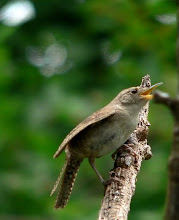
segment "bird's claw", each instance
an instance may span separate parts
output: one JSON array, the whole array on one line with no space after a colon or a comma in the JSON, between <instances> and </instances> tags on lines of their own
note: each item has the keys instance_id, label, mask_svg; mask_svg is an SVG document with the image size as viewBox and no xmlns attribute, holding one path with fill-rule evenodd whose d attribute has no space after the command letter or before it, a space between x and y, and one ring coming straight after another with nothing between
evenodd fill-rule
<instances>
[{"instance_id":1,"label":"bird's claw","mask_svg":"<svg viewBox=\"0 0 179 220\"><path fill-rule=\"evenodd\" d=\"M110 178L109 180L103 180L103 182L102 182L105 188L113 182L118 182L119 184L120 180L120 179L116 177L112 177L114 178Z\"/></svg>"},{"instance_id":2,"label":"bird's claw","mask_svg":"<svg viewBox=\"0 0 179 220\"><path fill-rule=\"evenodd\" d=\"M137 153L136 153L132 147L134 147L134 144L124 144L118 148L111 156L113 159L114 160L115 160L115 156L118 154L122 156L125 156L130 154L131 155L135 157L135 161L137 161L138 157Z\"/></svg>"}]
</instances>

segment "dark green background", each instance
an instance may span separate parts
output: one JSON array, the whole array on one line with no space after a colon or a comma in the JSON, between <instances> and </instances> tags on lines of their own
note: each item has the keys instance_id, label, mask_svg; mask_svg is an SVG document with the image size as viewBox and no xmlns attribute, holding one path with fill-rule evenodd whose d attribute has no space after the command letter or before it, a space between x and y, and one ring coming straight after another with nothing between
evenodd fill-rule
<instances>
[{"instance_id":1,"label":"dark green background","mask_svg":"<svg viewBox=\"0 0 179 220\"><path fill-rule=\"evenodd\" d=\"M84 118L105 105L115 97L118 92L127 87L140 85L142 76L147 74L151 75L152 83L162 82L165 84L159 88L175 97L177 84L176 75L176 22L170 22L176 13L175 1L150 0L136 1L114 0L49 0L35 0L31 2L35 8L35 18L21 25L9 26L0 23L0 155L0 219L24 219L30 220L34 219L89 220L96 219L103 195L103 187L86 160L82 163L68 206L63 210L53 210L55 196L49 197L52 188L63 165L65 156L64 152L56 161L52 158L54 153L67 133ZM151 101L149 117L151 125L148 140L154 155L151 160L143 162L142 168L138 178L136 192L133 198L129 218L131 220L155 220L162 219L164 212L167 182L167 162L172 141L172 118L168 109ZM109 154L97 160L97 166L107 180L109 171L114 164ZM1 7L6 4L11 1L1 1ZM40 64L42 58L47 59ZM58 67L58 62L63 64Z\"/></svg>"}]
</instances>

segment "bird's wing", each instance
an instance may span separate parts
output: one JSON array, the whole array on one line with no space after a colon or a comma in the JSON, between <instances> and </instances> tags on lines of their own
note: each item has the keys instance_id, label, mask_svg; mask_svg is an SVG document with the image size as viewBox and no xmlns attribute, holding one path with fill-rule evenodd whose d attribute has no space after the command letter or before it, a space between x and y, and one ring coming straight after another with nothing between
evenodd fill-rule
<instances>
[{"instance_id":1,"label":"bird's wing","mask_svg":"<svg viewBox=\"0 0 179 220\"><path fill-rule=\"evenodd\" d=\"M56 152L53 157L56 158L58 157L65 148L67 144L71 141L74 136L75 136L83 130L89 126L98 122L115 114L115 109L111 107L108 106L101 109L91 115L75 127L66 137L61 144Z\"/></svg>"}]
</instances>

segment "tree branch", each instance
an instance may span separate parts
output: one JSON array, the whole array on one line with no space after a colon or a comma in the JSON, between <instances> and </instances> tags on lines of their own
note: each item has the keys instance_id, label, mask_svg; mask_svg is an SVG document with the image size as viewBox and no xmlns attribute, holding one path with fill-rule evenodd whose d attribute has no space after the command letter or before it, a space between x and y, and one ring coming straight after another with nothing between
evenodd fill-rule
<instances>
[{"instance_id":1,"label":"tree branch","mask_svg":"<svg viewBox=\"0 0 179 220\"><path fill-rule=\"evenodd\" d=\"M150 159L152 156L151 149L149 145L147 145L147 137L149 125L150 125L147 119L148 115L148 103L141 111L139 115L139 119L138 126L132 134L127 142L122 148L120 147L117 153L115 162L114 167L110 172L110 179L111 184L108 185L106 189L104 198L102 202L101 210L100 211L98 220L112 220L116 219L121 220L126 220L130 209L130 205L133 194L134 195L136 184L136 179L140 169L142 161L146 159ZM148 87L151 85L150 76L148 75L143 77L141 85L144 87ZM131 145L133 146L129 154L129 148L130 150Z\"/></svg>"},{"instance_id":2,"label":"tree branch","mask_svg":"<svg viewBox=\"0 0 179 220\"><path fill-rule=\"evenodd\" d=\"M172 220L179 219L179 167L179 0L177 0L178 11L177 14L177 43L176 47L177 49L176 53L178 74L178 81L177 98L173 99L168 96L167 98L167 102L165 98L160 95L155 97L157 102L163 103L171 103L167 106L169 106L171 110L174 117L175 122L174 123L173 142L169 159L168 168L168 182L167 197L167 201L165 215L165 220Z\"/></svg>"},{"instance_id":3,"label":"tree branch","mask_svg":"<svg viewBox=\"0 0 179 220\"><path fill-rule=\"evenodd\" d=\"M177 66L178 84L177 93L177 97L179 100L179 0L177 0L177 4L178 8L177 13L177 39L176 52Z\"/></svg>"}]
</instances>

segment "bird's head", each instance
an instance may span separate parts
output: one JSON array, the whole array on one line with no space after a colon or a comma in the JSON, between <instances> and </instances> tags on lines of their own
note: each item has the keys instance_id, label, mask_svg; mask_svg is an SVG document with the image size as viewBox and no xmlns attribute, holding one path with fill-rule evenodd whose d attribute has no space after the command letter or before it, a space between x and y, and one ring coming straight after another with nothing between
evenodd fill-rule
<instances>
[{"instance_id":1,"label":"bird's head","mask_svg":"<svg viewBox=\"0 0 179 220\"><path fill-rule=\"evenodd\" d=\"M153 98L153 95L151 94L153 91L155 89L163 83L158 83L154 85L149 87L141 87L143 86L132 87L124 90L120 92L114 100L117 104L124 106L126 108L131 108L140 110L145 104Z\"/></svg>"}]
</instances>

